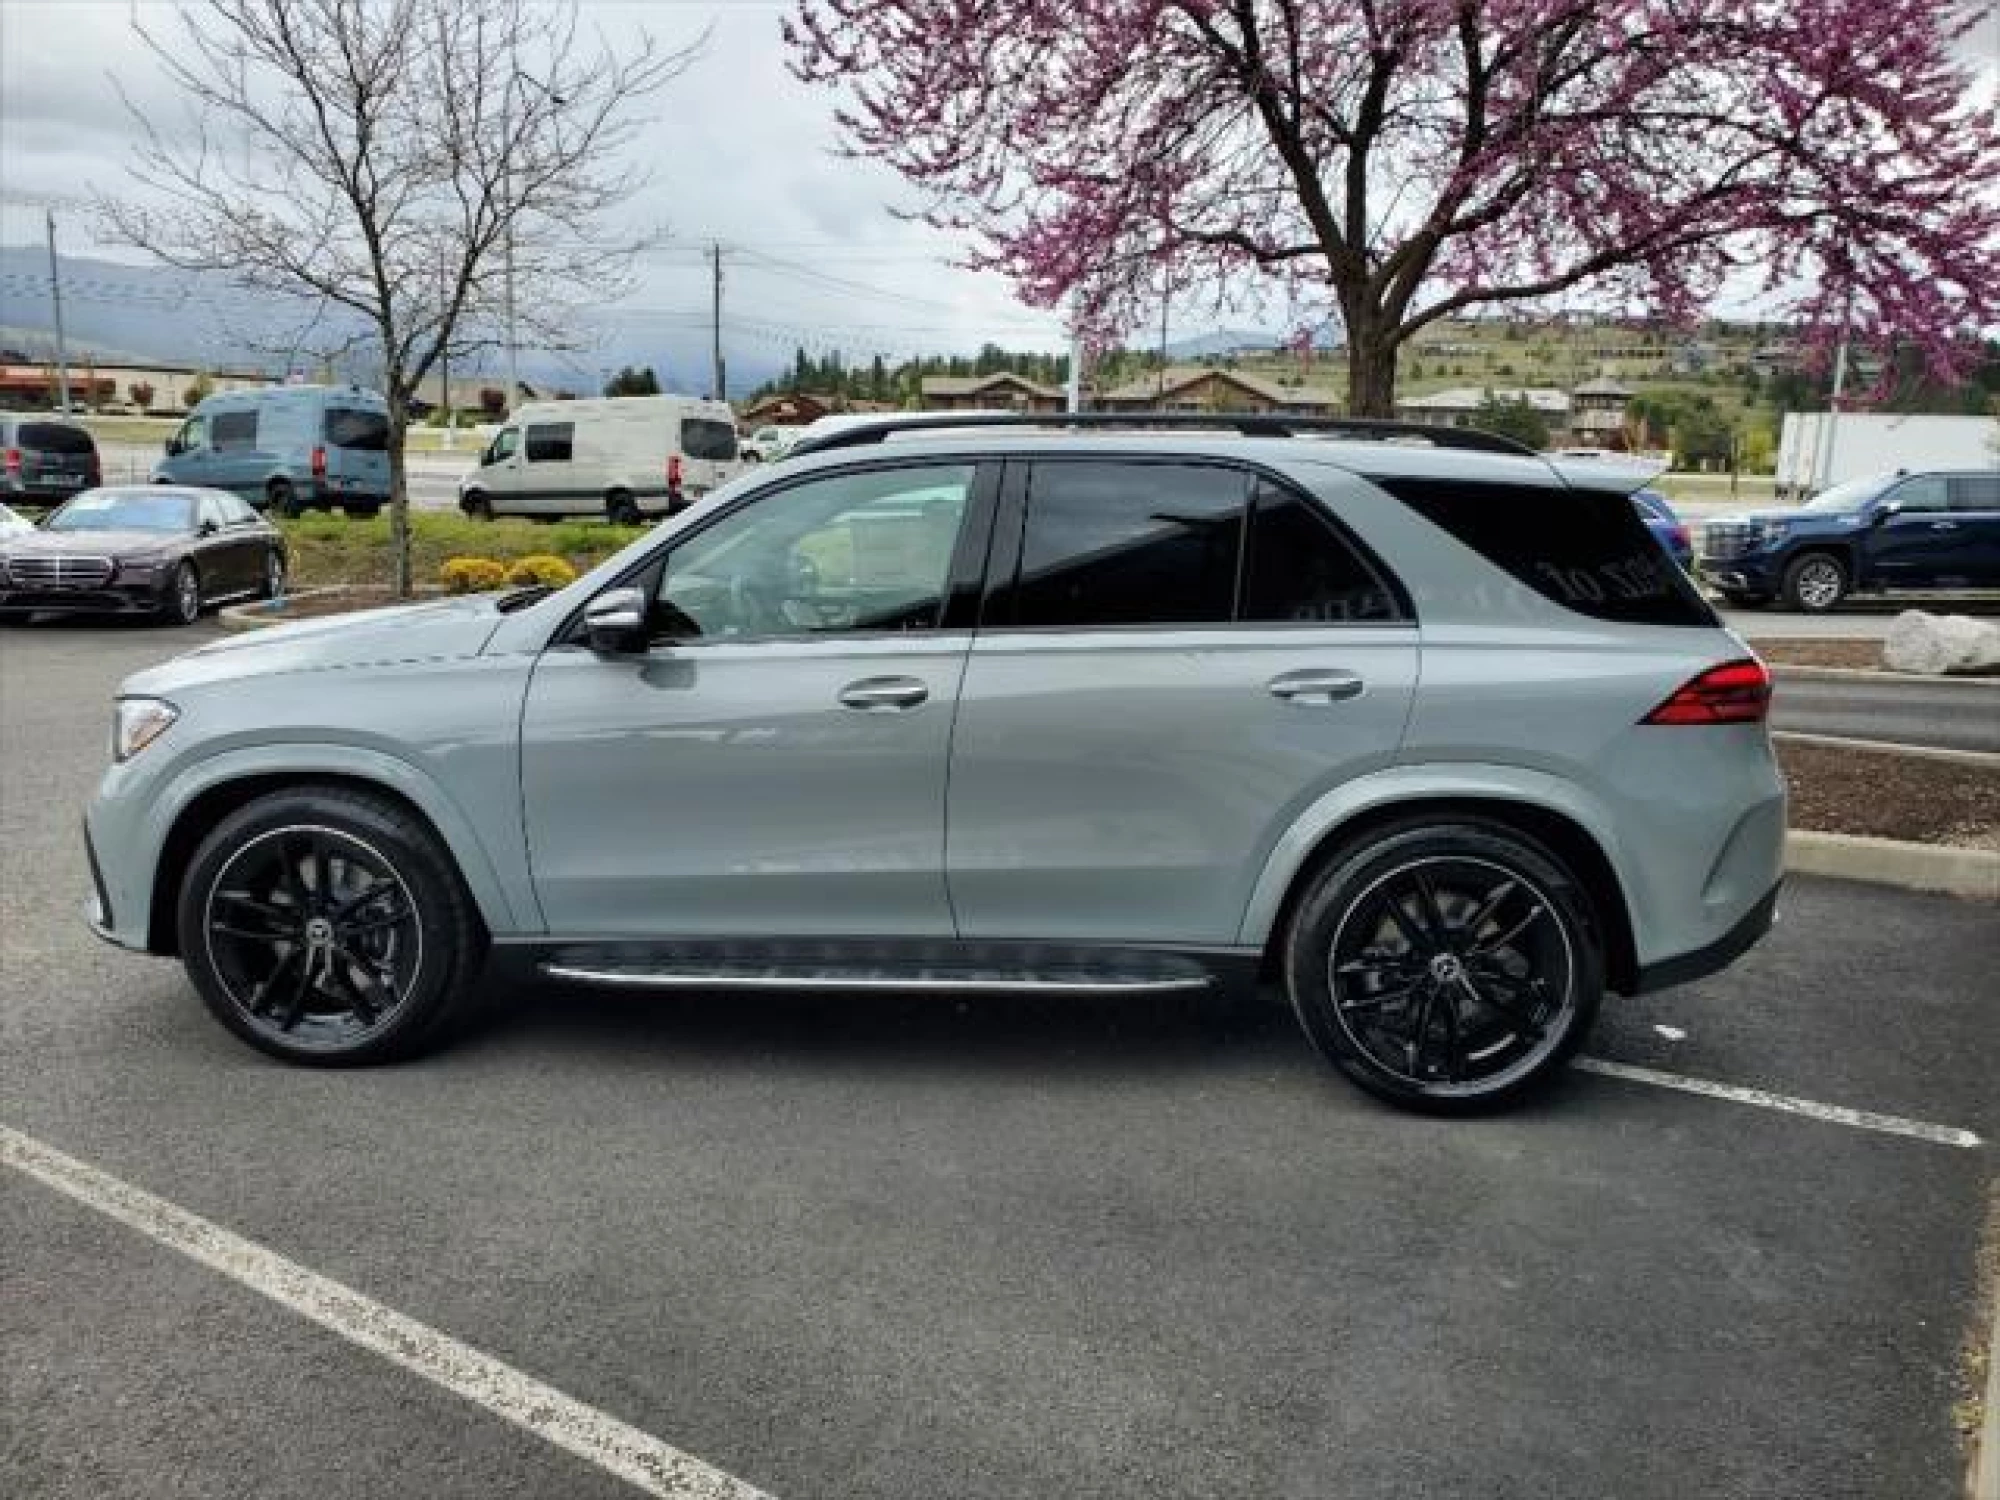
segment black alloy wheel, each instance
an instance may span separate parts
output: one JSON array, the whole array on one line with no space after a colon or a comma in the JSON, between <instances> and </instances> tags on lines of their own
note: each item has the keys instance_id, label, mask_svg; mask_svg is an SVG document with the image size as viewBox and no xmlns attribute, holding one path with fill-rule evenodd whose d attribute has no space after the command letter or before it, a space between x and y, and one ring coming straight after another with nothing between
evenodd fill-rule
<instances>
[{"instance_id":1,"label":"black alloy wheel","mask_svg":"<svg viewBox=\"0 0 2000 1500\"><path fill-rule=\"evenodd\" d=\"M493 521L494 515L490 500L484 493L475 491L464 496L461 502L461 510L467 518L479 521Z\"/></svg>"},{"instance_id":2,"label":"black alloy wheel","mask_svg":"<svg viewBox=\"0 0 2000 1500\"><path fill-rule=\"evenodd\" d=\"M303 514L304 508L298 498L296 490L290 481L280 478L269 482L266 493L268 510L284 518L296 518Z\"/></svg>"},{"instance_id":3,"label":"black alloy wheel","mask_svg":"<svg viewBox=\"0 0 2000 1500\"><path fill-rule=\"evenodd\" d=\"M185 626L197 623L202 607L202 590L199 572L191 561L183 560L177 564L170 580L167 594L160 608L160 617L167 623Z\"/></svg>"},{"instance_id":4,"label":"black alloy wheel","mask_svg":"<svg viewBox=\"0 0 2000 1500\"><path fill-rule=\"evenodd\" d=\"M483 938L456 870L434 836L405 810L366 793L309 788L266 796L225 819L198 850L180 894L179 929L182 958L211 1012L241 1038L290 1061L336 1064L383 1061L412 1051L467 994L483 953Z\"/></svg>"},{"instance_id":5,"label":"black alloy wheel","mask_svg":"<svg viewBox=\"0 0 2000 1500\"><path fill-rule=\"evenodd\" d=\"M266 553L264 573L259 592L261 599L275 599L281 597L286 590L287 574L285 556L280 549L274 547Z\"/></svg>"},{"instance_id":6,"label":"black alloy wheel","mask_svg":"<svg viewBox=\"0 0 2000 1500\"><path fill-rule=\"evenodd\" d=\"M641 524L641 513L635 498L630 491L615 488L606 495L606 517L610 524L628 526Z\"/></svg>"},{"instance_id":7,"label":"black alloy wheel","mask_svg":"<svg viewBox=\"0 0 2000 1500\"><path fill-rule=\"evenodd\" d=\"M1471 824L1397 829L1328 869L1300 907L1287 949L1287 982L1302 1025L1321 1052L1353 1080L1391 1102L1443 1112L1471 1110L1500 1103L1544 1082L1580 1045L1595 1014L1603 984L1603 958L1587 903L1554 856L1508 829Z\"/></svg>"}]
</instances>

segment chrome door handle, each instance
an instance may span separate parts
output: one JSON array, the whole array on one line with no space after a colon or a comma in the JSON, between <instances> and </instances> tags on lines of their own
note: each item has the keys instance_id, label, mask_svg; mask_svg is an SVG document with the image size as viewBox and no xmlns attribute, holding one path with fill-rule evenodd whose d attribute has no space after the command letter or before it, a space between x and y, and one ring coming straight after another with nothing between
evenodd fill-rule
<instances>
[{"instance_id":1,"label":"chrome door handle","mask_svg":"<svg viewBox=\"0 0 2000 1500\"><path fill-rule=\"evenodd\" d=\"M928 699L928 686L920 680L899 676L864 678L841 689L839 700L844 706L863 711L900 711L915 707Z\"/></svg>"},{"instance_id":2,"label":"chrome door handle","mask_svg":"<svg viewBox=\"0 0 2000 1500\"><path fill-rule=\"evenodd\" d=\"M1930 529L1937 531L1952 531L1957 529L1957 522L1946 520L1948 521L1935 521L1930 524Z\"/></svg>"},{"instance_id":3,"label":"chrome door handle","mask_svg":"<svg viewBox=\"0 0 2000 1500\"><path fill-rule=\"evenodd\" d=\"M1283 674L1270 680L1266 687L1272 695L1286 701L1306 705L1329 705L1336 701L1354 698L1363 692L1364 682L1360 677L1348 671L1307 669Z\"/></svg>"}]
</instances>

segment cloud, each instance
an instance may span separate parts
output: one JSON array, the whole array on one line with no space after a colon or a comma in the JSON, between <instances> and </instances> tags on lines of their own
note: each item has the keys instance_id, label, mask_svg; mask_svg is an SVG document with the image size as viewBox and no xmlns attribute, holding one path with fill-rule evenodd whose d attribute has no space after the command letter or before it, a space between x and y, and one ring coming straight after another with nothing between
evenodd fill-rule
<instances>
[{"instance_id":1,"label":"cloud","mask_svg":"<svg viewBox=\"0 0 2000 1500\"><path fill-rule=\"evenodd\" d=\"M708 48L695 65L654 100L632 159L651 179L611 228L629 234L666 227L668 243L640 263L638 292L619 318L632 326L689 327L706 320L711 286L703 252L711 240L724 244L725 324L744 355L789 354L794 343L862 355L969 349L989 340L1018 347L1060 347L1060 319L1019 305L1002 279L952 268L967 248L960 240L893 216L916 206L905 186L886 168L837 156L832 99L786 73L779 26L783 5L751 2L716 6ZM9 195L87 197L91 190L130 192L126 161L138 136L119 89L160 128L175 128L185 111L154 57L131 29L135 13L160 37L205 21L204 7L150 0L0 0L0 180ZM583 6L583 22L615 49L631 45L642 28L677 46L710 22L707 5L592 2ZM14 203L0 205L0 243L21 244L40 238L40 209ZM64 215L61 241L67 253L133 259L134 251L95 243L81 215Z\"/></svg>"}]
</instances>

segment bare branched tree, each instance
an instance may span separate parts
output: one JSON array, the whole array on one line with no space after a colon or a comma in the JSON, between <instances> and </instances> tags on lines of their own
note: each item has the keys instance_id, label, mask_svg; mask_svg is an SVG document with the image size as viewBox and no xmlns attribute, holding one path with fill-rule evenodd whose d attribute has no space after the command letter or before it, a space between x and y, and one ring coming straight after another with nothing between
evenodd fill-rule
<instances>
[{"instance_id":1,"label":"bare branched tree","mask_svg":"<svg viewBox=\"0 0 2000 1500\"><path fill-rule=\"evenodd\" d=\"M523 338L546 347L572 340L577 307L619 295L643 239L609 243L603 218L644 184L620 156L644 124L637 107L690 65L706 38L673 49L644 34L614 50L601 36L581 36L576 5L536 0L213 0L174 12L171 32L133 23L189 103L186 121L160 121L129 105L145 136L133 168L140 192L98 205L109 234L182 269L224 273L246 289L311 300L316 317L349 316L376 347L390 414L391 511L397 593L411 589L405 445L412 401L437 361L494 346L515 308Z\"/></svg>"}]
</instances>

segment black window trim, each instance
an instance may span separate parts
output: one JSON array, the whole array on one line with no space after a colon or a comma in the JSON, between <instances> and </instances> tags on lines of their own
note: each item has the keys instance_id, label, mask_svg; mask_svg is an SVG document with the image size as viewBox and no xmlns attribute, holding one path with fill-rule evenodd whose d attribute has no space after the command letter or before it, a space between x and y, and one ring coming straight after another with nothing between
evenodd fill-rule
<instances>
[{"instance_id":1,"label":"black window trim","mask_svg":"<svg viewBox=\"0 0 2000 1500\"><path fill-rule=\"evenodd\" d=\"M694 639L671 642L671 649L836 642L844 640L931 639L950 634L974 635L983 577L994 538L996 496L1001 480L1002 461L991 456L912 455L814 470L781 477L770 484L744 493L641 557L598 592L620 587L640 587L650 598L657 593L663 564L672 551L743 509L818 480L917 468L972 468L965 514L947 574L943 612L937 625L930 628L804 632L711 640ZM551 636L547 646L589 646L584 620L586 599Z\"/></svg>"},{"instance_id":2,"label":"black window trim","mask_svg":"<svg viewBox=\"0 0 2000 1500\"><path fill-rule=\"evenodd\" d=\"M1304 485L1268 465L1225 456L1188 453L1133 454L1082 452L1012 456L1006 460L994 545L977 624L979 635L1076 635L1310 632L1336 630L1409 631L1419 624L1413 600L1398 576L1332 508ZM1244 543L1239 547L1230 621L1224 622L1163 622L1081 625L1022 625L996 618L1001 609L1016 599L1023 554L1030 472L1038 464L1109 463L1151 466L1223 468L1246 476ZM1245 621L1239 618L1254 535L1257 481L1269 481L1301 501L1362 564L1395 607L1395 618L1363 621Z\"/></svg>"}]
</instances>

